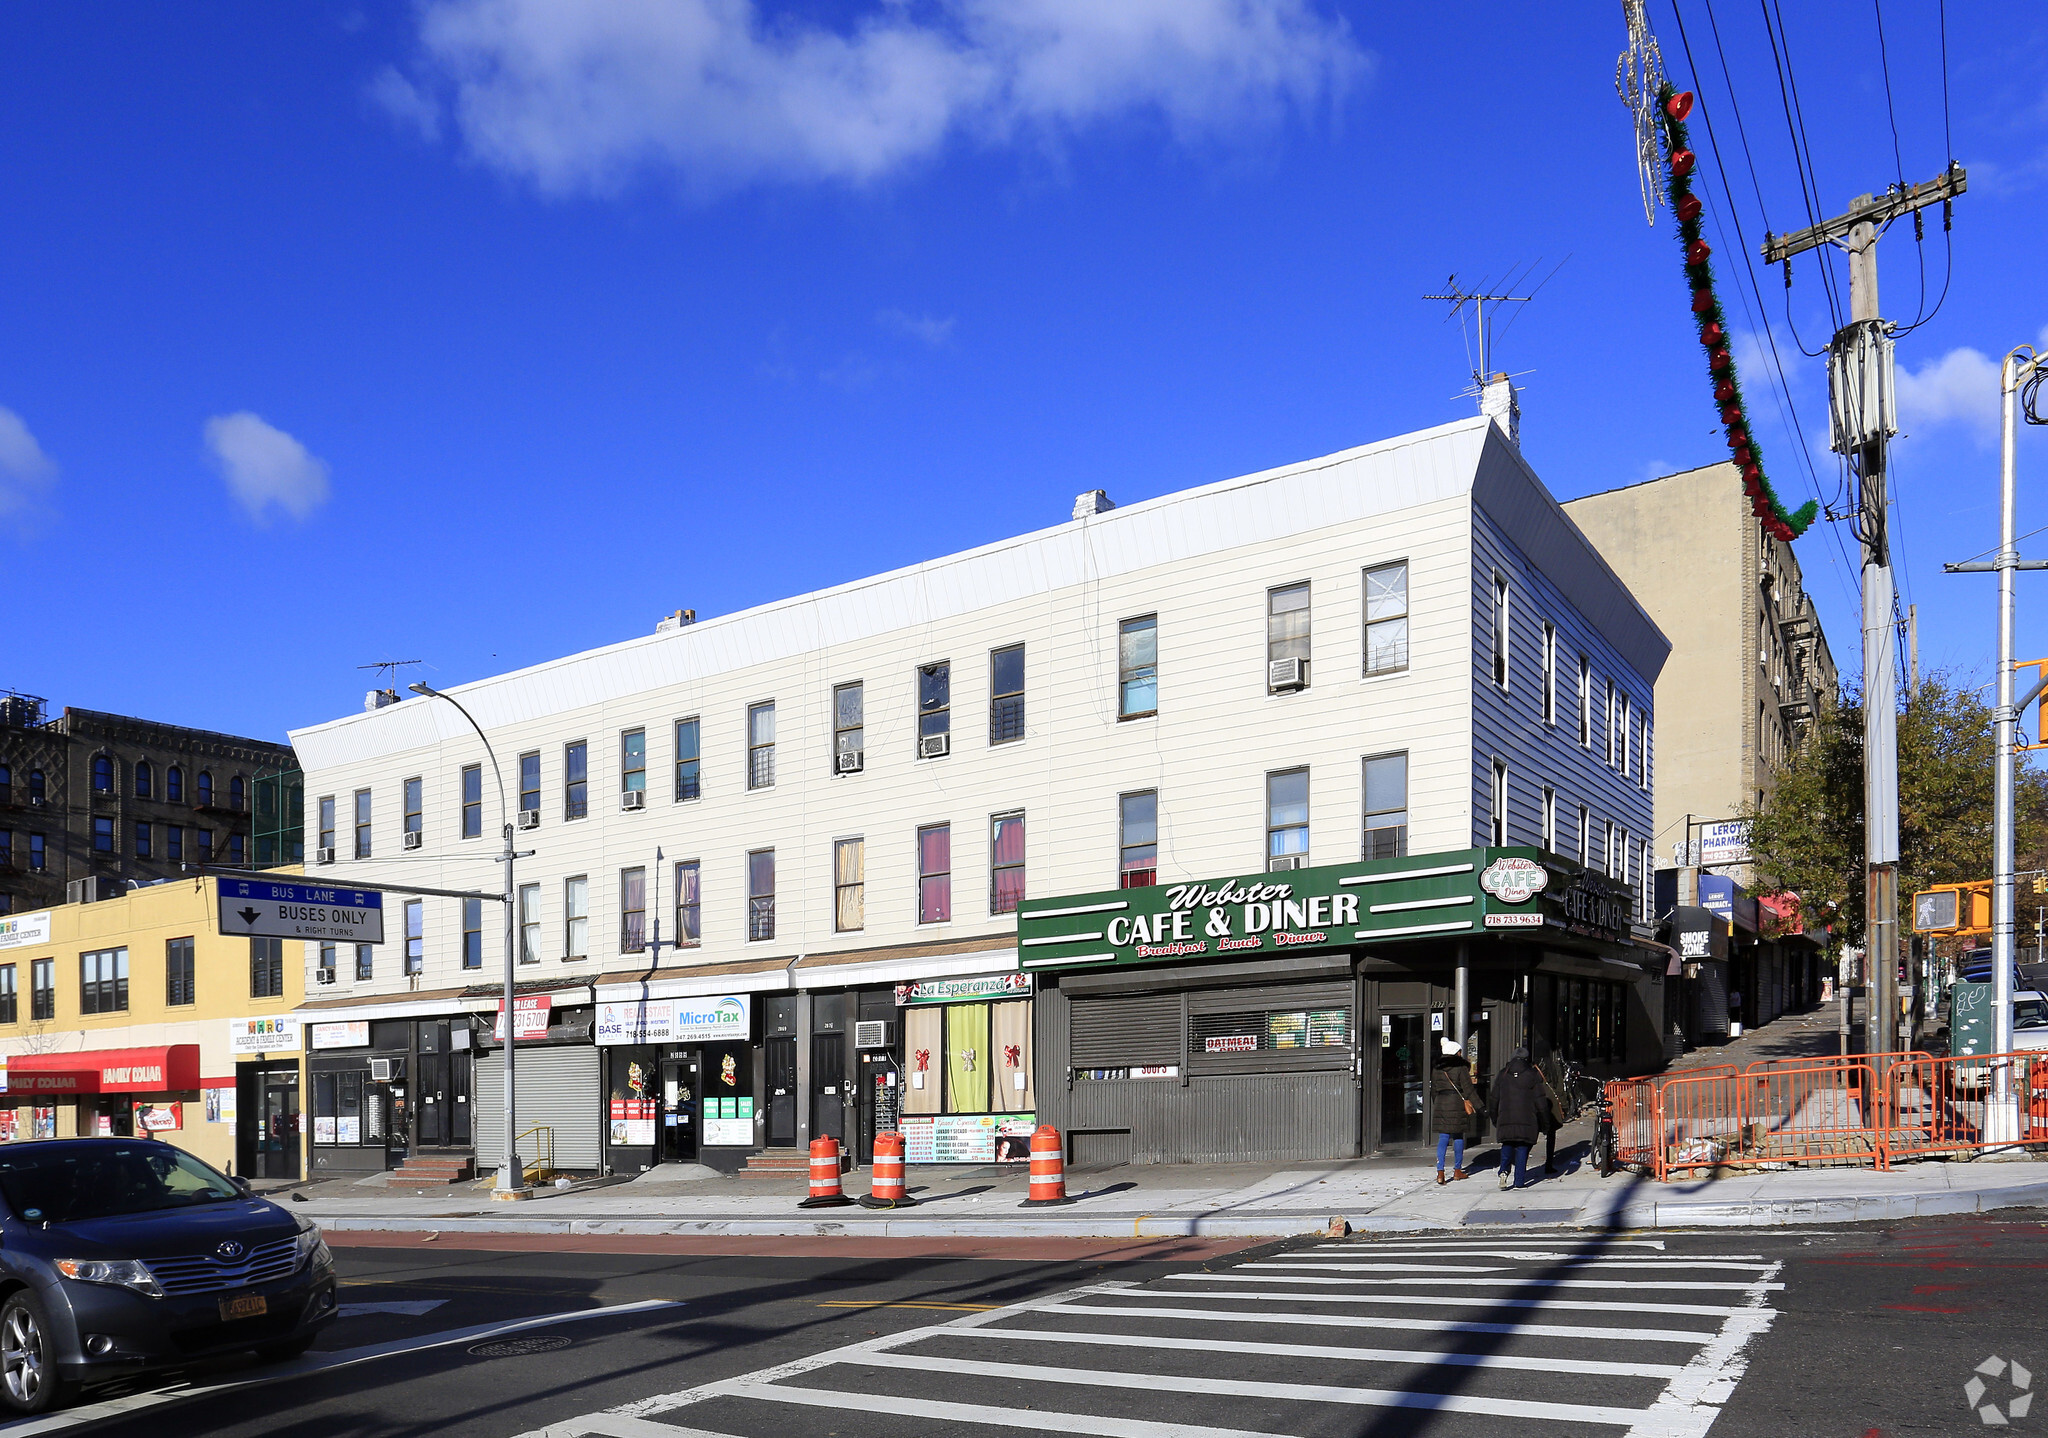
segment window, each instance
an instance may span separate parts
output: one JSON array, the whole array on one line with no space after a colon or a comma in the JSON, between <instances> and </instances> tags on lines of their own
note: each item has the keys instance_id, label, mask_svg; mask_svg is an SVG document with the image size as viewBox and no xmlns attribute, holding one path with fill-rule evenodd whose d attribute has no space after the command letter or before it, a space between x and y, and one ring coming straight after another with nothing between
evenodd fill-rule
<instances>
[{"instance_id":1,"label":"window","mask_svg":"<svg viewBox=\"0 0 2048 1438\"><path fill-rule=\"evenodd\" d=\"M183 777L181 768L174 765L167 769L165 779L165 800L176 803L183 801Z\"/></svg>"},{"instance_id":2,"label":"window","mask_svg":"<svg viewBox=\"0 0 2048 1438\"><path fill-rule=\"evenodd\" d=\"M584 875L565 879L564 892L565 931L564 962L579 960L588 957L588 879Z\"/></svg>"},{"instance_id":3,"label":"window","mask_svg":"<svg viewBox=\"0 0 2048 1438\"><path fill-rule=\"evenodd\" d=\"M755 790L773 787L775 780L775 707L772 701L748 707L748 789Z\"/></svg>"},{"instance_id":4,"label":"window","mask_svg":"<svg viewBox=\"0 0 2048 1438\"><path fill-rule=\"evenodd\" d=\"M700 752L700 728L698 718L678 720L675 725L675 800L680 801L692 801L701 797Z\"/></svg>"},{"instance_id":5,"label":"window","mask_svg":"<svg viewBox=\"0 0 2048 1438\"><path fill-rule=\"evenodd\" d=\"M1554 725L1556 714L1556 630L1553 624L1545 622L1542 627L1541 717L1544 725Z\"/></svg>"},{"instance_id":6,"label":"window","mask_svg":"<svg viewBox=\"0 0 2048 1438\"><path fill-rule=\"evenodd\" d=\"M1025 814L1021 811L991 816L990 913L996 915L1015 912L1026 892Z\"/></svg>"},{"instance_id":7,"label":"window","mask_svg":"<svg viewBox=\"0 0 2048 1438\"><path fill-rule=\"evenodd\" d=\"M923 826L917 830L918 878L918 920L920 924L950 922L951 913L950 824Z\"/></svg>"},{"instance_id":8,"label":"window","mask_svg":"<svg viewBox=\"0 0 2048 1438\"><path fill-rule=\"evenodd\" d=\"M115 820L111 817L94 817L93 822L93 848L96 853L112 854L116 852L116 843Z\"/></svg>"},{"instance_id":9,"label":"window","mask_svg":"<svg viewBox=\"0 0 2048 1438\"><path fill-rule=\"evenodd\" d=\"M580 820L588 815L588 747L586 741L576 741L565 746L564 773L564 817L568 820Z\"/></svg>"},{"instance_id":10,"label":"window","mask_svg":"<svg viewBox=\"0 0 2048 1438\"><path fill-rule=\"evenodd\" d=\"M1025 737L1025 645L1019 644L993 650L990 659L990 703L989 742L991 746L1020 740Z\"/></svg>"},{"instance_id":11,"label":"window","mask_svg":"<svg viewBox=\"0 0 2048 1438\"><path fill-rule=\"evenodd\" d=\"M198 859L203 864L210 864L214 859L213 844L213 833L209 830L201 828L194 830Z\"/></svg>"},{"instance_id":12,"label":"window","mask_svg":"<svg viewBox=\"0 0 2048 1438\"><path fill-rule=\"evenodd\" d=\"M231 778L229 786L229 808L236 812L244 812L246 801L246 786L243 776L236 775Z\"/></svg>"},{"instance_id":13,"label":"window","mask_svg":"<svg viewBox=\"0 0 2048 1438\"><path fill-rule=\"evenodd\" d=\"M164 1003L169 1004L198 1004L199 992L193 959L193 941L188 938L173 938L164 947Z\"/></svg>"},{"instance_id":14,"label":"window","mask_svg":"<svg viewBox=\"0 0 2048 1438\"><path fill-rule=\"evenodd\" d=\"M147 820L136 821L135 827L133 852L136 857L145 859L151 857L151 825Z\"/></svg>"},{"instance_id":15,"label":"window","mask_svg":"<svg viewBox=\"0 0 2048 1438\"><path fill-rule=\"evenodd\" d=\"M1641 847L1640 890L1639 897L1642 921L1655 922L1653 885L1654 865L1652 846L1649 840L1644 840Z\"/></svg>"},{"instance_id":16,"label":"window","mask_svg":"<svg viewBox=\"0 0 2048 1438\"><path fill-rule=\"evenodd\" d=\"M424 964L424 902L420 900L407 900L404 909L404 931L405 935L404 972L409 975L422 973Z\"/></svg>"},{"instance_id":17,"label":"window","mask_svg":"<svg viewBox=\"0 0 2048 1438\"><path fill-rule=\"evenodd\" d=\"M1604 761L1611 768L1616 765L1616 735L1615 731L1616 709L1616 694L1614 681L1610 678L1605 681Z\"/></svg>"},{"instance_id":18,"label":"window","mask_svg":"<svg viewBox=\"0 0 2048 1438\"><path fill-rule=\"evenodd\" d=\"M182 827L173 825L166 828L166 859L173 862L182 862L184 855L184 832Z\"/></svg>"},{"instance_id":19,"label":"window","mask_svg":"<svg viewBox=\"0 0 2048 1438\"><path fill-rule=\"evenodd\" d=\"M211 807L213 800L213 787L210 772L202 770L197 776L196 787L196 802L201 807Z\"/></svg>"},{"instance_id":20,"label":"window","mask_svg":"<svg viewBox=\"0 0 2048 1438\"><path fill-rule=\"evenodd\" d=\"M373 977L373 960L374 946L369 944L356 944L355 949L355 978L359 981L370 981Z\"/></svg>"},{"instance_id":21,"label":"window","mask_svg":"<svg viewBox=\"0 0 2048 1438\"><path fill-rule=\"evenodd\" d=\"M423 780L417 776L403 781L403 826L405 834L416 835L423 833Z\"/></svg>"},{"instance_id":22,"label":"window","mask_svg":"<svg viewBox=\"0 0 2048 1438\"><path fill-rule=\"evenodd\" d=\"M1641 718L1641 763L1639 767L1639 786L1647 791L1652 787L1652 722L1650 714L1646 712Z\"/></svg>"},{"instance_id":23,"label":"window","mask_svg":"<svg viewBox=\"0 0 2048 1438\"><path fill-rule=\"evenodd\" d=\"M1632 758L1631 741L1633 729L1630 700L1624 692L1618 699L1619 709L1618 713L1619 721L1618 735L1619 739L1618 767L1623 777L1627 778L1632 773Z\"/></svg>"},{"instance_id":24,"label":"window","mask_svg":"<svg viewBox=\"0 0 2048 1438\"><path fill-rule=\"evenodd\" d=\"M323 943L319 945L317 964L317 982L321 984L334 984L336 977L337 945L333 943Z\"/></svg>"},{"instance_id":25,"label":"window","mask_svg":"<svg viewBox=\"0 0 2048 1438\"><path fill-rule=\"evenodd\" d=\"M12 775L11 766L0 761L0 805L12 804Z\"/></svg>"},{"instance_id":26,"label":"window","mask_svg":"<svg viewBox=\"0 0 2048 1438\"><path fill-rule=\"evenodd\" d=\"M1149 887L1157 881L1157 792L1152 790L1120 795L1119 888Z\"/></svg>"},{"instance_id":27,"label":"window","mask_svg":"<svg viewBox=\"0 0 2048 1438\"><path fill-rule=\"evenodd\" d=\"M12 1024L18 1021L17 966L12 963L0 967L0 1024Z\"/></svg>"},{"instance_id":28,"label":"window","mask_svg":"<svg viewBox=\"0 0 2048 1438\"><path fill-rule=\"evenodd\" d=\"M1591 734L1592 696L1591 674L1589 661L1583 653L1579 658L1578 696L1579 700L1579 742L1583 748L1590 749L1592 742Z\"/></svg>"},{"instance_id":29,"label":"window","mask_svg":"<svg viewBox=\"0 0 2048 1438\"><path fill-rule=\"evenodd\" d=\"M643 728L623 732L621 739L621 792L646 792L646 735Z\"/></svg>"},{"instance_id":30,"label":"window","mask_svg":"<svg viewBox=\"0 0 2048 1438\"><path fill-rule=\"evenodd\" d=\"M81 1013L86 1015L127 1011L128 1007L128 952L125 947L81 954Z\"/></svg>"},{"instance_id":31,"label":"window","mask_svg":"<svg viewBox=\"0 0 2048 1438\"><path fill-rule=\"evenodd\" d=\"M771 849L751 852L748 856L748 937L750 942L772 940L775 934L775 852Z\"/></svg>"},{"instance_id":32,"label":"window","mask_svg":"<svg viewBox=\"0 0 2048 1438\"><path fill-rule=\"evenodd\" d=\"M519 885L518 896L518 918L520 937L519 963L531 964L539 962L540 934L540 885L536 883Z\"/></svg>"},{"instance_id":33,"label":"window","mask_svg":"<svg viewBox=\"0 0 2048 1438\"><path fill-rule=\"evenodd\" d=\"M836 686L833 691L833 761L835 773L848 773L857 767L864 752L864 686L860 681Z\"/></svg>"},{"instance_id":34,"label":"window","mask_svg":"<svg viewBox=\"0 0 2048 1438\"><path fill-rule=\"evenodd\" d=\"M519 758L519 808L522 813L532 812L537 813L541 807L541 789L540 756L537 751L522 754Z\"/></svg>"},{"instance_id":35,"label":"window","mask_svg":"<svg viewBox=\"0 0 2048 1438\"><path fill-rule=\"evenodd\" d=\"M1268 650L1267 654L1269 687L1274 679L1274 664L1286 660L1300 660L1300 682L1306 685L1310 650L1310 583L1303 582L1269 590L1267 624Z\"/></svg>"},{"instance_id":36,"label":"window","mask_svg":"<svg viewBox=\"0 0 2048 1438\"><path fill-rule=\"evenodd\" d=\"M950 734L950 662L943 661L918 667L918 734L920 740ZM920 741L920 756L923 751Z\"/></svg>"},{"instance_id":37,"label":"window","mask_svg":"<svg viewBox=\"0 0 2048 1438\"><path fill-rule=\"evenodd\" d=\"M46 797L45 777L42 770L30 770L28 782L29 799L32 805L41 805Z\"/></svg>"},{"instance_id":38,"label":"window","mask_svg":"<svg viewBox=\"0 0 2048 1438\"><path fill-rule=\"evenodd\" d=\"M31 872L44 872L46 868L46 840L44 835L39 833L30 833L28 843L28 852L29 868Z\"/></svg>"},{"instance_id":39,"label":"window","mask_svg":"<svg viewBox=\"0 0 2048 1438\"><path fill-rule=\"evenodd\" d=\"M482 918L482 900L478 898L465 898L461 900L462 906L462 925L461 966L465 969L481 969L483 961Z\"/></svg>"},{"instance_id":40,"label":"window","mask_svg":"<svg viewBox=\"0 0 2048 1438\"><path fill-rule=\"evenodd\" d=\"M110 755L103 753L95 756L92 768L92 786L95 791L110 793L114 791L114 762Z\"/></svg>"},{"instance_id":41,"label":"window","mask_svg":"<svg viewBox=\"0 0 2048 1438\"><path fill-rule=\"evenodd\" d=\"M5 870L11 868L13 864L13 836L11 831L4 829L0 829L0 870Z\"/></svg>"},{"instance_id":42,"label":"window","mask_svg":"<svg viewBox=\"0 0 2048 1438\"><path fill-rule=\"evenodd\" d=\"M1408 755L1403 752L1366 758L1363 762L1364 822L1362 858L1372 860L1405 857L1407 853Z\"/></svg>"},{"instance_id":43,"label":"window","mask_svg":"<svg viewBox=\"0 0 2048 1438\"><path fill-rule=\"evenodd\" d=\"M640 953L646 950L646 869L637 867L621 871L620 879L621 911L620 947L621 953Z\"/></svg>"},{"instance_id":44,"label":"window","mask_svg":"<svg viewBox=\"0 0 2048 1438\"><path fill-rule=\"evenodd\" d=\"M1590 869L1593 865L1590 851L1591 833L1589 812L1586 806L1580 804L1578 808L1577 829L1577 856L1580 863Z\"/></svg>"},{"instance_id":45,"label":"window","mask_svg":"<svg viewBox=\"0 0 2048 1438\"><path fill-rule=\"evenodd\" d=\"M864 838L837 839L834 844L834 904L835 932L854 932L864 929Z\"/></svg>"},{"instance_id":46,"label":"window","mask_svg":"<svg viewBox=\"0 0 2048 1438\"><path fill-rule=\"evenodd\" d=\"M1365 601L1365 656L1364 671L1367 676L1402 671L1408 667L1408 564L1404 561L1368 569L1364 573Z\"/></svg>"},{"instance_id":47,"label":"window","mask_svg":"<svg viewBox=\"0 0 2048 1438\"><path fill-rule=\"evenodd\" d=\"M1624 827L1611 830L1609 859L1613 874L1625 884L1630 883L1630 863L1632 855L1632 846L1628 832Z\"/></svg>"},{"instance_id":48,"label":"window","mask_svg":"<svg viewBox=\"0 0 2048 1438\"><path fill-rule=\"evenodd\" d=\"M1496 573L1493 577L1492 637L1492 662L1493 682L1502 690L1509 689L1509 589L1507 579Z\"/></svg>"},{"instance_id":49,"label":"window","mask_svg":"<svg viewBox=\"0 0 2048 1438\"><path fill-rule=\"evenodd\" d=\"M1492 779L1490 809L1489 842L1494 847L1505 846L1507 838L1508 770L1503 762L1495 760L1492 765Z\"/></svg>"},{"instance_id":50,"label":"window","mask_svg":"<svg viewBox=\"0 0 2048 1438\"><path fill-rule=\"evenodd\" d=\"M361 860L372 856L372 807L371 790L358 790L354 796L354 857Z\"/></svg>"},{"instance_id":51,"label":"window","mask_svg":"<svg viewBox=\"0 0 2048 1438\"><path fill-rule=\"evenodd\" d=\"M1266 869L1279 870L1306 867L1309 861L1309 771L1304 768L1266 775Z\"/></svg>"},{"instance_id":52,"label":"window","mask_svg":"<svg viewBox=\"0 0 2048 1438\"><path fill-rule=\"evenodd\" d=\"M337 811L336 799L332 796L325 796L318 800L317 847L331 853L335 846Z\"/></svg>"},{"instance_id":53,"label":"window","mask_svg":"<svg viewBox=\"0 0 2048 1438\"><path fill-rule=\"evenodd\" d=\"M141 799L152 798L153 782L152 768L148 760L144 759L137 762L134 769L134 797Z\"/></svg>"},{"instance_id":54,"label":"window","mask_svg":"<svg viewBox=\"0 0 2048 1438\"><path fill-rule=\"evenodd\" d=\"M464 839L479 838L482 833L481 765L462 766L460 773L461 816L460 836Z\"/></svg>"},{"instance_id":55,"label":"window","mask_svg":"<svg viewBox=\"0 0 2048 1438\"><path fill-rule=\"evenodd\" d=\"M1119 719L1128 719L1156 714L1158 706L1157 622L1155 614L1122 621L1119 635Z\"/></svg>"},{"instance_id":56,"label":"window","mask_svg":"<svg viewBox=\"0 0 2048 1438\"><path fill-rule=\"evenodd\" d=\"M32 961L32 1021L54 1020L55 1013L54 958L43 958Z\"/></svg>"},{"instance_id":57,"label":"window","mask_svg":"<svg viewBox=\"0 0 2048 1438\"><path fill-rule=\"evenodd\" d=\"M676 942L679 947L698 947L701 943L701 876L699 860L679 861L675 866Z\"/></svg>"},{"instance_id":58,"label":"window","mask_svg":"<svg viewBox=\"0 0 2048 1438\"><path fill-rule=\"evenodd\" d=\"M1557 849L1556 820L1556 795L1553 788L1545 786L1542 791L1542 810L1541 817L1542 833L1541 846L1547 852L1555 853Z\"/></svg>"},{"instance_id":59,"label":"window","mask_svg":"<svg viewBox=\"0 0 2048 1438\"><path fill-rule=\"evenodd\" d=\"M283 953L283 939L258 937L250 939L250 998L271 998L284 996Z\"/></svg>"}]
</instances>

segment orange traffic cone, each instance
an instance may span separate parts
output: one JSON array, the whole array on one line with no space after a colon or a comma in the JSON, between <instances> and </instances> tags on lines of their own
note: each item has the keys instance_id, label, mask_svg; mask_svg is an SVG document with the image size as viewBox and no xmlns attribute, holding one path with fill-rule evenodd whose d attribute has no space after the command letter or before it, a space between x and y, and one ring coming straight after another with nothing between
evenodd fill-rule
<instances>
[{"instance_id":1,"label":"orange traffic cone","mask_svg":"<svg viewBox=\"0 0 2048 1438\"><path fill-rule=\"evenodd\" d=\"M1064 1180L1063 1143L1058 1129L1048 1124L1039 1126L1032 1135L1031 1146L1029 1196L1020 1206L1029 1207L1064 1205L1075 1201L1065 1195Z\"/></svg>"},{"instance_id":2,"label":"orange traffic cone","mask_svg":"<svg viewBox=\"0 0 2048 1438\"><path fill-rule=\"evenodd\" d=\"M863 1207L878 1209L913 1206L916 1201L908 1196L905 1184L904 1161L904 1140L899 1133L883 1133L875 1135L872 1165L871 1194L857 1199Z\"/></svg>"},{"instance_id":3,"label":"orange traffic cone","mask_svg":"<svg viewBox=\"0 0 2048 1438\"><path fill-rule=\"evenodd\" d=\"M800 1208L844 1206L852 1202L841 1191L840 1147L836 1139L826 1136L812 1141L809 1152L809 1197L798 1204Z\"/></svg>"}]
</instances>

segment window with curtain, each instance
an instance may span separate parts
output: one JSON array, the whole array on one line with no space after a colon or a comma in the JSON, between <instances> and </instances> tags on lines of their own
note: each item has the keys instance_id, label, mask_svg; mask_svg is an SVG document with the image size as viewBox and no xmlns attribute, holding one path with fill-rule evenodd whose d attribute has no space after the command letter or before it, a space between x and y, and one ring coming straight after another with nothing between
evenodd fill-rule
<instances>
[{"instance_id":1,"label":"window with curtain","mask_svg":"<svg viewBox=\"0 0 2048 1438\"><path fill-rule=\"evenodd\" d=\"M839 932L854 932L864 929L864 839L858 837L836 840L834 846L834 904L835 930Z\"/></svg>"},{"instance_id":2,"label":"window with curtain","mask_svg":"<svg viewBox=\"0 0 2048 1438\"><path fill-rule=\"evenodd\" d=\"M695 947L701 945L701 866L698 860L680 861L675 865L676 940L680 947Z\"/></svg>"},{"instance_id":3,"label":"window with curtain","mask_svg":"<svg viewBox=\"0 0 2048 1438\"><path fill-rule=\"evenodd\" d=\"M518 896L519 905L520 947L519 963L530 964L539 962L540 936L540 884L521 884Z\"/></svg>"},{"instance_id":4,"label":"window with curtain","mask_svg":"<svg viewBox=\"0 0 2048 1438\"><path fill-rule=\"evenodd\" d=\"M775 936L775 853L770 849L751 852L748 856L748 936L750 942L772 940Z\"/></svg>"},{"instance_id":5,"label":"window with curtain","mask_svg":"<svg viewBox=\"0 0 2048 1438\"><path fill-rule=\"evenodd\" d=\"M917 847L919 867L918 892L918 923L938 923L951 921L951 903L950 824L920 827L917 832Z\"/></svg>"},{"instance_id":6,"label":"window with curtain","mask_svg":"<svg viewBox=\"0 0 2048 1438\"><path fill-rule=\"evenodd\" d=\"M1119 857L1119 888L1147 887L1157 881L1157 792L1149 790L1120 796L1119 805L1120 836Z\"/></svg>"},{"instance_id":7,"label":"window with curtain","mask_svg":"<svg viewBox=\"0 0 2048 1438\"><path fill-rule=\"evenodd\" d=\"M565 939L564 961L580 960L588 956L588 876L577 876L566 879L564 883Z\"/></svg>"},{"instance_id":8,"label":"window with curtain","mask_svg":"<svg viewBox=\"0 0 2048 1438\"><path fill-rule=\"evenodd\" d=\"M646 946L646 902L645 869L636 867L622 871L620 878L621 906L621 953L642 953Z\"/></svg>"},{"instance_id":9,"label":"window with curtain","mask_svg":"<svg viewBox=\"0 0 2048 1438\"><path fill-rule=\"evenodd\" d=\"M991 817L990 914L995 915L1015 912L1026 894L1025 815L1023 811L995 815Z\"/></svg>"}]
</instances>

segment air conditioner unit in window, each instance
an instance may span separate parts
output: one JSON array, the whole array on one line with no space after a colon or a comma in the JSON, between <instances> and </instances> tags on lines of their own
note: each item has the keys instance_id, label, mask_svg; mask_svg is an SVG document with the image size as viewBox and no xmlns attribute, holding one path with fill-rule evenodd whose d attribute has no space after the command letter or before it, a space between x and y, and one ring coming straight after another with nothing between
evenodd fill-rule
<instances>
[{"instance_id":1,"label":"air conditioner unit in window","mask_svg":"<svg viewBox=\"0 0 2048 1438\"><path fill-rule=\"evenodd\" d=\"M1268 871L1286 871L1308 867L1307 857L1303 855L1291 855L1269 858Z\"/></svg>"},{"instance_id":2,"label":"air conditioner unit in window","mask_svg":"<svg viewBox=\"0 0 2048 1438\"><path fill-rule=\"evenodd\" d=\"M314 850L314 863L323 865L335 863L335 849L331 847L319 847Z\"/></svg>"},{"instance_id":3,"label":"air conditioner unit in window","mask_svg":"<svg viewBox=\"0 0 2048 1438\"><path fill-rule=\"evenodd\" d=\"M336 981L336 970L332 968L321 968L316 970L317 982L322 985L333 985Z\"/></svg>"},{"instance_id":4,"label":"air conditioner unit in window","mask_svg":"<svg viewBox=\"0 0 2048 1438\"><path fill-rule=\"evenodd\" d=\"M839 753L836 757L836 771L841 774L862 772L864 766L864 751L850 750Z\"/></svg>"},{"instance_id":5,"label":"air conditioner unit in window","mask_svg":"<svg viewBox=\"0 0 2048 1438\"><path fill-rule=\"evenodd\" d=\"M896 1022L892 1020L868 1020L855 1022L855 1046L857 1050L885 1049L893 1046L895 1039Z\"/></svg>"},{"instance_id":6,"label":"air conditioner unit in window","mask_svg":"<svg viewBox=\"0 0 2048 1438\"><path fill-rule=\"evenodd\" d=\"M406 831L403 835L402 845L404 849L409 850L420 848L423 842L423 833L419 831Z\"/></svg>"},{"instance_id":7,"label":"air conditioner unit in window","mask_svg":"<svg viewBox=\"0 0 2048 1438\"><path fill-rule=\"evenodd\" d=\"M372 1057L370 1061L370 1077L373 1082L392 1082L403 1078L403 1058L380 1058Z\"/></svg>"},{"instance_id":8,"label":"air conditioner unit in window","mask_svg":"<svg viewBox=\"0 0 2048 1438\"><path fill-rule=\"evenodd\" d=\"M938 734L934 735L921 736L918 741L918 754L921 759L929 759L947 756L950 751L950 734Z\"/></svg>"},{"instance_id":9,"label":"air conditioner unit in window","mask_svg":"<svg viewBox=\"0 0 2048 1438\"><path fill-rule=\"evenodd\" d=\"M1306 661L1298 657L1270 660L1268 668L1268 680L1269 692L1287 692L1306 688Z\"/></svg>"},{"instance_id":10,"label":"air conditioner unit in window","mask_svg":"<svg viewBox=\"0 0 2048 1438\"><path fill-rule=\"evenodd\" d=\"M621 793L621 810L638 810L644 808L645 794L644 790L628 790Z\"/></svg>"},{"instance_id":11,"label":"air conditioner unit in window","mask_svg":"<svg viewBox=\"0 0 2048 1438\"><path fill-rule=\"evenodd\" d=\"M517 827L521 830L539 828L541 820L541 812L536 809L527 809L519 812L517 820Z\"/></svg>"}]
</instances>

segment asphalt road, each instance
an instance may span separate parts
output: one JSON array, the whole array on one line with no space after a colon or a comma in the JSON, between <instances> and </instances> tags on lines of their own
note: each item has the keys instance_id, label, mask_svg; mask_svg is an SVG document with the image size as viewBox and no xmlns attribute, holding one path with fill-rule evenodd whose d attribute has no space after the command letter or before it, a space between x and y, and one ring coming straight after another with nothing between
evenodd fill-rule
<instances>
[{"instance_id":1,"label":"asphalt road","mask_svg":"<svg viewBox=\"0 0 2048 1438\"><path fill-rule=\"evenodd\" d=\"M1053 1432L1156 1438L1232 1435L1696 1435L1813 1438L1985 1432L1964 1386L1992 1355L2008 1362L1984 1376L1980 1401L2003 1406L2048 1378L2048 1224L1974 1219L1806 1230L1586 1235L1500 1228L1435 1237L1248 1245L769 1240L578 1240L494 1240L525 1251L421 1243L337 1249L350 1308L298 1371L231 1366L30 1425L0 1426L0 1438L57 1430L150 1438L199 1433L227 1438L375 1438L409 1434L637 1438L853 1438ZM2048 1404L2013 1416L2010 1432L2048 1431Z\"/></svg>"}]
</instances>

